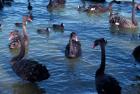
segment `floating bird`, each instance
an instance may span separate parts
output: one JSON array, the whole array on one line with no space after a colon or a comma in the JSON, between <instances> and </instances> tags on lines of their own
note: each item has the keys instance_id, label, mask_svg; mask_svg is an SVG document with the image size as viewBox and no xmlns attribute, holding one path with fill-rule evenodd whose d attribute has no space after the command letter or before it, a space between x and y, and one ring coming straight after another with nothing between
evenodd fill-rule
<instances>
[{"instance_id":1,"label":"floating bird","mask_svg":"<svg viewBox=\"0 0 140 94\"><path fill-rule=\"evenodd\" d=\"M121 94L121 88L118 81L116 79L109 75L105 74L105 64L106 60L105 55L105 47L107 43L106 39L105 41L104 38L101 38L96 40L95 39L93 47L95 48L95 47L99 45L101 48L101 62L100 66L97 70L95 76L96 89L98 93L99 94Z\"/></svg>"},{"instance_id":2,"label":"floating bird","mask_svg":"<svg viewBox=\"0 0 140 94\"><path fill-rule=\"evenodd\" d=\"M80 57L82 52L81 51L81 45L79 41L75 32L72 32L70 35L69 43L66 45L65 52L65 56L69 58L75 58Z\"/></svg>"},{"instance_id":3,"label":"floating bird","mask_svg":"<svg viewBox=\"0 0 140 94\"><path fill-rule=\"evenodd\" d=\"M112 26L116 26L120 28L123 28L134 29L138 27L138 23L135 18L135 5L134 0L132 0L132 7L133 5L132 10L132 17L130 21L130 19L126 19L126 18L117 14L113 14L111 10L110 15L109 21L111 25Z\"/></svg>"},{"instance_id":4,"label":"floating bird","mask_svg":"<svg viewBox=\"0 0 140 94\"><path fill-rule=\"evenodd\" d=\"M50 75L47 69L44 65L40 64L36 61L30 59L26 59L24 58L25 54L25 50L26 46L25 36L20 36L19 34L20 49L20 51L18 55L13 57L11 60L12 69L13 69L16 74L24 80L26 80L32 82L37 82L48 79L50 76ZM25 21L23 23L23 30L26 30ZM25 31L24 33L26 33Z\"/></svg>"}]
</instances>

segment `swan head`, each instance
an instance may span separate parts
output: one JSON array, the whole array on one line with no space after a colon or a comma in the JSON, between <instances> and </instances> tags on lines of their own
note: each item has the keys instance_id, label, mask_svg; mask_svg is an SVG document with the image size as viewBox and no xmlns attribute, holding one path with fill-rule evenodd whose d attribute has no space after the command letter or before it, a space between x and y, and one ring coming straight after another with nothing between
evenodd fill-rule
<instances>
[{"instance_id":1,"label":"swan head","mask_svg":"<svg viewBox=\"0 0 140 94\"><path fill-rule=\"evenodd\" d=\"M70 39L75 41L79 41L77 36L75 32L72 32L70 35Z\"/></svg>"},{"instance_id":2,"label":"swan head","mask_svg":"<svg viewBox=\"0 0 140 94\"><path fill-rule=\"evenodd\" d=\"M10 32L9 37L10 42L9 47L11 49L15 48L19 48L20 46L19 38L19 34L18 30L13 30L15 31Z\"/></svg>"},{"instance_id":3,"label":"swan head","mask_svg":"<svg viewBox=\"0 0 140 94\"><path fill-rule=\"evenodd\" d=\"M98 38L100 39L96 39L94 42L93 48L94 48L99 45L106 45L107 44L107 40L106 40L103 38Z\"/></svg>"},{"instance_id":4,"label":"swan head","mask_svg":"<svg viewBox=\"0 0 140 94\"><path fill-rule=\"evenodd\" d=\"M9 36L9 40L12 41L13 39L18 37L19 35L19 34L18 30L13 30L15 31L10 32Z\"/></svg>"}]
</instances>

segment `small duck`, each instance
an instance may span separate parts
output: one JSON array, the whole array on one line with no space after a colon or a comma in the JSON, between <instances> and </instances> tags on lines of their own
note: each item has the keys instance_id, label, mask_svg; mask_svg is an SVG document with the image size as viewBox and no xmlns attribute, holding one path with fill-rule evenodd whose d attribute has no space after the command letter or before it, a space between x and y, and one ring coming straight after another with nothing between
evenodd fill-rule
<instances>
[{"instance_id":1,"label":"small duck","mask_svg":"<svg viewBox=\"0 0 140 94\"><path fill-rule=\"evenodd\" d=\"M62 22L61 24L53 24L52 27L54 30L58 30L63 31L64 30L64 26Z\"/></svg>"},{"instance_id":2,"label":"small duck","mask_svg":"<svg viewBox=\"0 0 140 94\"><path fill-rule=\"evenodd\" d=\"M28 10L31 11L32 9L31 3L29 1L28 3Z\"/></svg>"},{"instance_id":3,"label":"small duck","mask_svg":"<svg viewBox=\"0 0 140 94\"><path fill-rule=\"evenodd\" d=\"M49 28L47 27L48 28L38 29L37 28L37 32L40 34L48 34L49 32Z\"/></svg>"},{"instance_id":4,"label":"small duck","mask_svg":"<svg viewBox=\"0 0 140 94\"><path fill-rule=\"evenodd\" d=\"M22 23L16 22L15 25L17 27L22 27Z\"/></svg>"},{"instance_id":5,"label":"small duck","mask_svg":"<svg viewBox=\"0 0 140 94\"><path fill-rule=\"evenodd\" d=\"M30 16L26 16L26 24L27 26L27 22L32 22L32 16L28 15ZM18 27L22 27L23 24L19 22L18 22L14 24L16 25L14 26Z\"/></svg>"}]
</instances>

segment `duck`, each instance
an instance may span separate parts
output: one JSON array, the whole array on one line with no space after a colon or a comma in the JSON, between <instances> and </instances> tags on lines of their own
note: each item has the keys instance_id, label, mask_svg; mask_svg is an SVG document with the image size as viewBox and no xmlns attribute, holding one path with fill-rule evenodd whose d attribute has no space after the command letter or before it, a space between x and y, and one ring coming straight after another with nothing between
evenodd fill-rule
<instances>
[{"instance_id":1,"label":"duck","mask_svg":"<svg viewBox=\"0 0 140 94\"><path fill-rule=\"evenodd\" d=\"M37 32L40 34L48 34L50 32L48 26L47 28L37 29Z\"/></svg>"},{"instance_id":2,"label":"duck","mask_svg":"<svg viewBox=\"0 0 140 94\"><path fill-rule=\"evenodd\" d=\"M132 17L130 21L130 19L126 19L126 18L117 14L112 13L112 11L110 11L109 22L111 26L117 26L119 28L134 29L136 29L138 27L138 23L135 18L135 5L134 0L132 0Z\"/></svg>"},{"instance_id":3,"label":"duck","mask_svg":"<svg viewBox=\"0 0 140 94\"><path fill-rule=\"evenodd\" d=\"M64 24L62 23L60 24L53 24L52 27L54 30L64 31Z\"/></svg>"},{"instance_id":4,"label":"duck","mask_svg":"<svg viewBox=\"0 0 140 94\"><path fill-rule=\"evenodd\" d=\"M69 43L66 45L65 52L65 56L68 58L76 58L80 57L82 53L81 49L81 45L80 41L79 41L77 36L75 32L72 32L70 35Z\"/></svg>"},{"instance_id":5,"label":"duck","mask_svg":"<svg viewBox=\"0 0 140 94\"><path fill-rule=\"evenodd\" d=\"M30 16L26 16L26 20L25 24L27 24L27 22L32 22L32 15L28 15ZM22 21L21 23L19 22L15 22L17 23L14 23L16 27L22 27L23 25Z\"/></svg>"},{"instance_id":6,"label":"duck","mask_svg":"<svg viewBox=\"0 0 140 94\"><path fill-rule=\"evenodd\" d=\"M99 45L101 49L101 63L99 67L96 71L95 76L95 81L96 89L98 93L99 94L121 94L121 85L120 87L119 83L115 78L108 74L105 74L105 64L106 66L105 61L106 63L105 47L107 43L107 41L103 38L99 38L98 40L97 38L94 42L93 47L94 48Z\"/></svg>"},{"instance_id":7,"label":"duck","mask_svg":"<svg viewBox=\"0 0 140 94\"><path fill-rule=\"evenodd\" d=\"M31 5L30 0L28 0L28 10L31 11L32 10L32 6Z\"/></svg>"},{"instance_id":8,"label":"duck","mask_svg":"<svg viewBox=\"0 0 140 94\"><path fill-rule=\"evenodd\" d=\"M140 62L140 46L138 46L135 48L134 49L132 53L132 54L136 61Z\"/></svg>"},{"instance_id":9,"label":"duck","mask_svg":"<svg viewBox=\"0 0 140 94\"><path fill-rule=\"evenodd\" d=\"M22 27L22 23L18 22L16 22L15 25L17 27Z\"/></svg>"}]
</instances>

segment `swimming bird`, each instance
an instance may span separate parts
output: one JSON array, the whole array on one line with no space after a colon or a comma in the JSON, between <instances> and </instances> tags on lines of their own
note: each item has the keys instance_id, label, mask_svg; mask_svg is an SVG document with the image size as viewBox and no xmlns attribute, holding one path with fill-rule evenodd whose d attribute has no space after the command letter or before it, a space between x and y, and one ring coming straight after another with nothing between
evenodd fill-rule
<instances>
[{"instance_id":1,"label":"swimming bird","mask_svg":"<svg viewBox=\"0 0 140 94\"><path fill-rule=\"evenodd\" d=\"M117 14L113 14L112 11L110 13L109 22L111 25L112 26L116 26L120 28L123 28L134 29L138 27L138 23L135 18L135 5L134 0L132 0L132 16L130 21L130 19L126 19L126 18Z\"/></svg>"},{"instance_id":2,"label":"swimming bird","mask_svg":"<svg viewBox=\"0 0 140 94\"><path fill-rule=\"evenodd\" d=\"M36 61L29 59L25 59L25 50L26 46L25 43L26 45L25 37L20 36L19 38L20 46L21 44L20 49L20 51L18 55L13 57L11 60L12 69L13 69L16 74L24 80L26 80L32 82L37 82L48 79L50 76L50 75L47 69L44 65L40 64ZM23 24L23 29L25 29L26 28Z\"/></svg>"},{"instance_id":3,"label":"swimming bird","mask_svg":"<svg viewBox=\"0 0 140 94\"><path fill-rule=\"evenodd\" d=\"M32 6L31 5L30 0L28 0L28 10L31 11L32 10Z\"/></svg>"},{"instance_id":4,"label":"swimming bird","mask_svg":"<svg viewBox=\"0 0 140 94\"><path fill-rule=\"evenodd\" d=\"M62 22L61 24L53 24L52 27L54 30L63 31L64 30L64 26Z\"/></svg>"},{"instance_id":5,"label":"swimming bird","mask_svg":"<svg viewBox=\"0 0 140 94\"><path fill-rule=\"evenodd\" d=\"M75 32L72 32L70 35L69 43L66 45L65 52L65 56L69 58L75 58L80 57L82 52L81 49L81 43L79 41Z\"/></svg>"},{"instance_id":6,"label":"swimming bird","mask_svg":"<svg viewBox=\"0 0 140 94\"><path fill-rule=\"evenodd\" d=\"M19 54L11 59L11 62L12 68L16 74L24 80L26 80L32 82L37 82L48 79L50 75L47 69L44 65L40 64L36 61L28 59L26 59L24 58L25 54L25 45L24 41L20 36L20 41L21 45Z\"/></svg>"},{"instance_id":7,"label":"swimming bird","mask_svg":"<svg viewBox=\"0 0 140 94\"><path fill-rule=\"evenodd\" d=\"M48 27L46 28L37 29L37 32L40 34L49 34L49 32L50 32Z\"/></svg>"},{"instance_id":8,"label":"swimming bird","mask_svg":"<svg viewBox=\"0 0 140 94\"><path fill-rule=\"evenodd\" d=\"M99 45L101 48L101 62L100 66L97 70L95 76L96 89L98 93L99 94L121 94L121 88L118 81L116 79L109 75L104 73L105 69L105 64L106 60L105 55L105 47L107 43L107 41L103 38L101 38L94 41L93 49L94 48Z\"/></svg>"}]
</instances>

